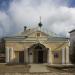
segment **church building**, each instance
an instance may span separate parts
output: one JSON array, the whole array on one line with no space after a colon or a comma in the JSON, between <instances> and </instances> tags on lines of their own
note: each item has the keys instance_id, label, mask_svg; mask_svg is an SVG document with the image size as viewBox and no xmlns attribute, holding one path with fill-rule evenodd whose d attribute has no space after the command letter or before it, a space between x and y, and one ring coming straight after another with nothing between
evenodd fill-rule
<instances>
[{"instance_id":1,"label":"church building","mask_svg":"<svg viewBox=\"0 0 75 75\"><path fill-rule=\"evenodd\" d=\"M42 63L55 64L67 64L71 63L69 61L69 42L68 38L64 37L60 37L56 35L52 34L49 31L49 34L43 31L42 32L41 26L42 28L42 24L41 21L38 25L38 28L33 28L29 29L25 26L24 25L24 30L21 32L12 36L6 37L4 38L5 42L5 52L6 56L5 57L6 63L21 64L37 64L41 63L44 64Z\"/></svg>"}]
</instances>

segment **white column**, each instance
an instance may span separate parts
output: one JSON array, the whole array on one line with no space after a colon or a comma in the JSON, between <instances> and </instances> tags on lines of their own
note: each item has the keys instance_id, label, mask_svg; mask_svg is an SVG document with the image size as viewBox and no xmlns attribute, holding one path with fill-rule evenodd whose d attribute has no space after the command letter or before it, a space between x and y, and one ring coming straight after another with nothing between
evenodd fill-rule
<instances>
[{"instance_id":1,"label":"white column","mask_svg":"<svg viewBox=\"0 0 75 75\"><path fill-rule=\"evenodd\" d=\"M52 55L51 48L49 48L48 53L48 63L51 64L52 64Z\"/></svg>"},{"instance_id":2,"label":"white column","mask_svg":"<svg viewBox=\"0 0 75 75\"><path fill-rule=\"evenodd\" d=\"M7 46L6 51L6 63L9 63L9 48Z\"/></svg>"},{"instance_id":3,"label":"white column","mask_svg":"<svg viewBox=\"0 0 75 75\"><path fill-rule=\"evenodd\" d=\"M65 48L62 48L62 64L65 64Z\"/></svg>"},{"instance_id":4,"label":"white column","mask_svg":"<svg viewBox=\"0 0 75 75\"><path fill-rule=\"evenodd\" d=\"M10 48L9 51L9 57L10 55L9 60L11 64L14 60L13 57L13 48Z\"/></svg>"},{"instance_id":5,"label":"white column","mask_svg":"<svg viewBox=\"0 0 75 75\"><path fill-rule=\"evenodd\" d=\"M33 63L33 54L31 49L29 52L29 63Z\"/></svg>"},{"instance_id":6,"label":"white column","mask_svg":"<svg viewBox=\"0 0 75 75\"><path fill-rule=\"evenodd\" d=\"M28 63L28 49L25 49L25 59L26 61L24 62Z\"/></svg>"},{"instance_id":7,"label":"white column","mask_svg":"<svg viewBox=\"0 0 75 75\"><path fill-rule=\"evenodd\" d=\"M69 48L70 47L66 46L66 64L69 64Z\"/></svg>"},{"instance_id":8,"label":"white column","mask_svg":"<svg viewBox=\"0 0 75 75\"><path fill-rule=\"evenodd\" d=\"M26 63L26 50L24 48L24 63Z\"/></svg>"}]
</instances>

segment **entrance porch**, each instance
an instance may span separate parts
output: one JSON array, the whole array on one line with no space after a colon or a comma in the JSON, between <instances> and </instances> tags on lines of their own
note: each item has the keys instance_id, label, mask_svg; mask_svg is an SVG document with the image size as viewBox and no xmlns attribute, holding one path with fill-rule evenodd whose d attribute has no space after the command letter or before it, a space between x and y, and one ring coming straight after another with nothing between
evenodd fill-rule
<instances>
[{"instance_id":1,"label":"entrance porch","mask_svg":"<svg viewBox=\"0 0 75 75\"><path fill-rule=\"evenodd\" d=\"M38 44L34 44L28 48L20 50L15 51L15 50L12 49L14 48L7 48L6 51L6 63L14 63L23 64L25 63L30 64L34 64L32 63L37 64L43 63L54 64L69 64L69 51L68 47L64 48L61 48L63 49L59 52L57 51L53 52L50 48L46 48L43 44L37 43Z\"/></svg>"},{"instance_id":2,"label":"entrance porch","mask_svg":"<svg viewBox=\"0 0 75 75\"><path fill-rule=\"evenodd\" d=\"M29 61L29 63L47 63L48 57L48 48L47 48L43 45L39 43L37 44L32 45L29 49L28 47L28 51Z\"/></svg>"}]
</instances>

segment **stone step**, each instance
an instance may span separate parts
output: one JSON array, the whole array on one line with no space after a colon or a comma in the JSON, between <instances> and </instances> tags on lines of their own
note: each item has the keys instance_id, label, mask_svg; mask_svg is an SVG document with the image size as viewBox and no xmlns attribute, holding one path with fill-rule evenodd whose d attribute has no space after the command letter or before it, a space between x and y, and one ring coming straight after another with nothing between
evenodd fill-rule
<instances>
[{"instance_id":1,"label":"stone step","mask_svg":"<svg viewBox=\"0 0 75 75\"><path fill-rule=\"evenodd\" d=\"M42 64L32 64L30 65L31 67L29 72L49 72L49 70L48 70L46 65Z\"/></svg>"}]
</instances>

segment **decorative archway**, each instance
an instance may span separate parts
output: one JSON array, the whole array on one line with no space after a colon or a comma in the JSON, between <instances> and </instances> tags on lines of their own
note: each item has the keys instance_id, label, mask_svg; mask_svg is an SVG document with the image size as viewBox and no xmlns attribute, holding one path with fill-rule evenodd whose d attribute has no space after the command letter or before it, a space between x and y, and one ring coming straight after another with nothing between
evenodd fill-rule
<instances>
[{"instance_id":1,"label":"decorative archway","mask_svg":"<svg viewBox=\"0 0 75 75\"><path fill-rule=\"evenodd\" d=\"M48 52L48 48L46 48L43 44L39 43L35 44L33 44L29 49L29 54L33 54L32 55L33 64L34 63L47 63L47 58ZM32 53L30 53L30 52L31 52Z\"/></svg>"}]
</instances>

